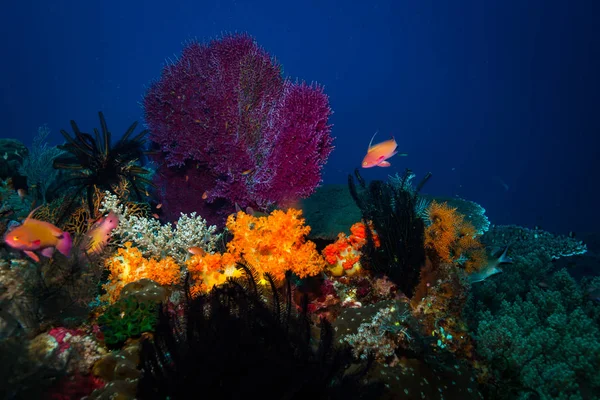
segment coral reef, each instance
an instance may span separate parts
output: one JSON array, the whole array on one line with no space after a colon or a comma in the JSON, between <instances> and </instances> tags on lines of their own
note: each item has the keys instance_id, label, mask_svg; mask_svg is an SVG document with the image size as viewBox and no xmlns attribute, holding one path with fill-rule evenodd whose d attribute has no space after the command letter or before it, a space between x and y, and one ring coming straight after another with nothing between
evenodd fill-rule
<instances>
[{"instance_id":1,"label":"coral reef","mask_svg":"<svg viewBox=\"0 0 600 400\"><path fill-rule=\"evenodd\" d=\"M347 275L351 276L361 271L360 259L362 255L361 248L367 243L367 235L366 230L369 229L373 238L374 244L376 248L380 246L380 242L378 236L370 223L368 229L364 223L360 222L352 225L350 229L351 234L348 238L344 233L339 233L337 241L327 246L323 250L323 254L329 266L329 271L335 276Z\"/></svg>"},{"instance_id":2,"label":"coral reef","mask_svg":"<svg viewBox=\"0 0 600 400\"><path fill-rule=\"evenodd\" d=\"M434 200L429 206L426 212L428 222L425 231L425 247L435 252L434 256L444 263L455 263L461 265L467 273L472 273L477 271L486 263L487 259L485 249L478 237L476 230L469 222L465 221L464 216L456 211L456 209L449 207L447 203L441 204Z\"/></svg>"},{"instance_id":3,"label":"coral reef","mask_svg":"<svg viewBox=\"0 0 600 400\"><path fill-rule=\"evenodd\" d=\"M103 113L99 112L101 131L94 129L94 136L80 130L75 121L71 120L71 125L74 137L64 130L60 131L67 143L58 147L66 153L54 159L53 164L55 169L70 171L69 176L64 179L52 190L56 191L68 188L73 188L75 193L71 196L75 198L84 192L90 212L94 216L94 193L95 189L107 190L113 193L120 184L124 181L129 184L136 197L137 201L141 201L146 191L146 186L152 186L152 182L146 177L151 172L141 167L141 163L146 153L145 149L146 129L132 137L138 122L133 123L116 143L111 142L112 135L107 126Z\"/></svg>"},{"instance_id":4,"label":"coral reef","mask_svg":"<svg viewBox=\"0 0 600 400\"><path fill-rule=\"evenodd\" d=\"M155 218L148 218L135 214L127 204L122 204L118 197L110 193L106 193L99 211L104 214L112 210L119 218L119 225L112 232L114 243L119 246L124 246L128 242L135 246L144 257L159 259L168 255L182 266L189 257L188 250L192 247L200 247L207 252L215 252L221 234L216 234L216 226L209 226L204 219L194 213L188 216L182 213L174 226L170 223L163 224Z\"/></svg>"},{"instance_id":5,"label":"coral reef","mask_svg":"<svg viewBox=\"0 0 600 400\"><path fill-rule=\"evenodd\" d=\"M64 155L64 151L56 147L49 146L46 140L51 131L46 125L38 127L38 136L34 137L32 145L26 157L23 158L23 162L19 169L20 174L27 177L27 185L37 204L41 204L46 203L47 199L46 195L49 187L54 183L58 176L59 171L54 168L53 163L56 158Z\"/></svg>"},{"instance_id":6,"label":"coral reef","mask_svg":"<svg viewBox=\"0 0 600 400\"><path fill-rule=\"evenodd\" d=\"M376 248L371 232L367 229L367 242L364 249L362 262L366 267L378 272L385 273L400 289L408 297L412 296L419 279L420 267L425 264L424 231L425 227L424 222L416 213L416 194L430 176L428 174L415 190L403 189L404 185L394 185L381 181L372 181L368 186L356 169L355 176L359 184L357 187L352 175L348 175L348 183L350 192L357 205L361 209L363 222L371 222L381 241L381 251ZM405 174L406 180L412 174L408 170Z\"/></svg>"},{"instance_id":7,"label":"coral reef","mask_svg":"<svg viewBox=\"0 0 600 400\"><path fill-rule=\"evenodd\" d=\"M150 301L145 301L141 302L134 296L129 296L119 300L109 306L106 310L98 319L98 324L102 331L105 343L110 346L113 346L124 343L127 339L138 337L143 333L153 331L157 320L157 308L155 303Z\"/></svg>"},{"instance_id":8,"label":"coral reef","mask_svg":"<svg viewBox=\"0 0 600 400\"><path fill-rule=\"evenodd\" d=\"M585 300L585 296L565 270L555 273L547 288L533 288L524 299L518 297L512 302L504 301L497 312L485 311L478 316L479 322L477 329L478 343L478 352L490 363L494 380L505 390L509 390L513 398L524 398L532 392L543 398L578 399L591 398L584 393L600 393L600 378L597 372L600 367L600 349L598 321L596 313Z\"/></svg>"},{"instance_id":9,"label":"coral reef","mask_svg":"<svg viewBox=\"0 0 600 400\"><path fill-rule=\"evenodd\" d=\"M311 228L310 240L318 239L335 240L340 231L350 235L349 228L353 223L361 218L361 211L353 200L346 184L324 184L316 189L315 193L306 199L302 199L299 204L308 224ZM465 220L471 223L479 234L486 233L490 226L490 222L485 213L485 209L480 205L471 201L454 197L450 198L419 193L417 197L416 211L418 216L425 219L426 215L422 215L419 211L419 204L421 204L420 209L425 209L434 199L439 203L446 203L463 215Z\"/></svg>"},{"instance_id":10,"label":"coral reef","mask_svg":"<svg viewBox=\"0 0 600 400\"><path fill-rule=\"evenodd\" d=\"M15 176L19 174L19 169L22 164L23 160L28 154L28 148L20 141L15 139L1 138L0 141L0 179L4 180Z\"/></svg>"},{"instance_id":11,"label":"coral reef","mask_svg":"<svg viewBox=\"0 0 600 400\"><path fill-rule=\"evenodd\" d=\"M165 308L160 312L159 321L153 340L147 339L142 342L141 363L144 372L138 385L138 399L168 398L183 399L200 386L204 396L212 398L310 399L341 399L378 398L383 389L381 385L365 382L363 378L368 371L369 362L354 366L349 348L334 348L333 331L329 323L323 322L320 327L320 339L313 339L305 314L298 315L293 311L289 284L284 295L279 295L272 281L267 291L253 279L254 273L249 270L242 279L214 288L210 293L186 300L185 313L182 317L172 317Z\"/></svg>"},{"instance_id":12,"label":"coral reef","mask_svg":"<svg viewBox=\"0 0 600 400\"><path fill-rule=\"evenodd\" d=\"M513 225L494 225L483 237L484 243L496 246L505 246L509 245L514 252L523 255L537 250L541 250L545 252L553 259L584 254L587 252L587 246L579 240L563 235L557 235L538 229L531 229Z\"/></svg>"},{"instance_id":13,"label":"coral reef","mask_svg":"<svg viewBox=\"0 0 600 400\"><path fill-rule=\"evenodd\" d=\"M179 282L181 278L180 266L175 261L172 257L168 256L157 260L153 258L148 259L143 257L141 251L129 242L126 242L124 248L119 248L114 256L105 261L106 267L110 272L107 283L102 286L106 293L101 298L113 304L119 296L122 289L128 284L143 279L149 279L161 285L173 285Z\"/></svg>"},{"instance_id":14,"label":"coral reef","mask_svg":"<svg viewBox=\"0 0 600 400\"><path fill-rule=\"evenodd\" d=\"M317 251L314 243L305 239L311 227L305 225L300 211L291 208L286 211L276 210L266 217L257 217L249 215L241 211L227 219L227 228L233 235L232 240L227 243L228 252L254 268L261 277L266 273L270 274L276 282L281 282L285 277L285 273L289 270L301 278L318 274L325 268L326 263Z\"/></svg>"},{"instance_id":15,"label":"coral reef","mask_svg":"<svg viewBox=\"0 0 600 400\"><path fill-rule=\"evenodd\" d=\"M156 182L164 188L162 202L166 208L180 212L197 211L211 223L222 226L226 216L234 211L236 202L243 210L248 206L262 210L310 195L321 180L322 167L333 148L328 119L331 114L327 97L320 86L292 82L282 77L280 65L248 35L230 35L203 45L194 42L187 45L177 62L164 68L161 79L151 85L144 99L145 117L151 132L150 138L160 150L159 175L166 177ZM193 199L194 204L189 203L189 194L178 198L171 188L178 186L187 181L198 194L206 194ZM166 172L176 167L180 179L176 180Z\"/></svg>"}]
</instances>

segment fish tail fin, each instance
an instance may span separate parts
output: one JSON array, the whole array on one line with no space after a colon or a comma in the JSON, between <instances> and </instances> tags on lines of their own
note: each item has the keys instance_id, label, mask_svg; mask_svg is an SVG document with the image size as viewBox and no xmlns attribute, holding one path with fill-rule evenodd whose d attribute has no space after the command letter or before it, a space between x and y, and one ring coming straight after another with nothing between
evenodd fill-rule
<instances>
[{"instance_id":1,"label":"fish tail fin","mask_svg":"<svg viewBox=\"0 0 600 400\"><path fill-rule=\"evenodd\" d=\"M512 258L508 257L507 254L508 250L510 246L508 245L507 245L504 250L503 252L498 259L498 264L507 263L513 263L513 262Z\"/></svg>"},{"instance_id":2,"label":"fish tail fin","mask_svg":"<svg viewBox=\"0 0 600 400\"><path fill-rule=\"evenodd\" d=\"M69 232L63 232L63 236L59 240L56 246L56 249L62 254L68 257L70 254L73 242L72 238Z\"/></svg>"}]
</instances>

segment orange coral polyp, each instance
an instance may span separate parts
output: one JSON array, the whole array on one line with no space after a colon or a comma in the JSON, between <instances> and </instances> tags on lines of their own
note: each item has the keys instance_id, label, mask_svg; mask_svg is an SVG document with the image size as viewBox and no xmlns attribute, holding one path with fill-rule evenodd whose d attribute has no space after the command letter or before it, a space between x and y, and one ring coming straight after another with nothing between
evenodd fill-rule
<instances>
[{"instance_id":1,"label":"orange coral polyp","mask_svg":"<svg viewBox=\"0 0 600 400\"><path fill-rule=\"evenodd\" d=\"M465 260L463 265L468 272L472 272L484 265L486 257L485 256L484 247L476 236L476 231L472 224L464 219L464 216L458 213L455 208L449 207L446 203L440 204L433 200L429 208L428 214L431 224L425 229L425 247L434 250L442 262L450 263Z\"/></svg>"},{"instance_id":2,"label":"orange coral polyp","mask_svg":"<svg viewBox=\"0 0 600 400\"><path fill-rule=\"evenodd\" d=\"M325 261L317 251L314 243L304 238L310 231L310 227L305 225L301 210L290 208L286 211L276 210L266 217L254 217L241 211L234 215L230 215L226 225L229 231L233 233L233 239L227 244L228 252L251 265L259 274L270 273L276 281L282 281L285 277L285 271L290 270L301 278L318 274L326 265Z\"/></svg>"},{"instance_id":3,"label":"orange coral polyp","mask_svg":"<svg viewBox=\"0 0 600 400\"><path fill-rule=\"evenodd\" d=\"M180 267L172 257L166 257L160 260L150 259L143 258L141 251L137 248L132 246L132 242L126 242L124 248L119 248L115 255L105 261L105 266L110 270L109 282L103 286L107 293L102 298L112 303L117 300L121 290L126 284L137 281L144 278L152 280L161 285L171 285L179 282L181 275Z\"/></svg>"}]
</instances>

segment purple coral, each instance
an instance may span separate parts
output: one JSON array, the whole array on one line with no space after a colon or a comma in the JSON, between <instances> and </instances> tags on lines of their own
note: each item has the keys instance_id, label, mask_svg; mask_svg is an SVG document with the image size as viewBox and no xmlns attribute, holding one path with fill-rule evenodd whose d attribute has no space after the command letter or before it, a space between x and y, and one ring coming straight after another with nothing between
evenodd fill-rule
<instances>
[{"instance_id":1,"label":"purple coral","mask_svg":"<svg viewBox=\"0 0 600 400\"><path fill-rule=\"evenodd\" d=\"M235 204L263 209L310 195L321 181L322 168L333 148L328 119L331 114L328 98L320 86L292 82L282 77L280 65L248 35L231 35L204 45L192 43L185 48L181 57L177 62L164 68L161 79L153 84L147 92L143 103L151 140L160 148L160 173L181 179L162 179L164 201L170 212L188 211L192 208L214 223L233 211ZM191 205L189 196L182 198L179 190L171 190L170 186L181 185L183 181L193 192L206 194L194 198ZM191 182L191 175L202 178Z\"/></svg>"}]
</instances>

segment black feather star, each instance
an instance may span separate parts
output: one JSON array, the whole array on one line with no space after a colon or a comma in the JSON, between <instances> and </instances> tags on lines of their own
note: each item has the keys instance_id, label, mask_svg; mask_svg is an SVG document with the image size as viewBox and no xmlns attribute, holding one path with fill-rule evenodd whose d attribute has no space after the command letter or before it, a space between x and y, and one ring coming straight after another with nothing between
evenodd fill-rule
<instances>
[{"instance_id":1,"label":"black feather star","mask_svg":"<svg viewBox=\"0 0 600 400\"><path fill-rule=\"evenodd\" d=\"M93 203L94 187L112 192L125 180L129 184L136 196L138 201L142 201L142 193L145 193L145 186L155 186L144 176L151 172L140 166L140 162L148 152L144 150L148 130L144 130L132 136L137 126L137 121L130 126L121 138L113 145L111 141L111 133L108 129L103 113L99 111L99 116L101 127L100 131L94 127L94 135L82 132L74 121L70 121L74 136L64 130L60 131L67 142L58 147L67 153L55 159L53 164L54 168L69 171L71 175L56 188L61 189L68 186L76 188L75 197L85 191L90 210L93 214Z\"/></svg>"},{"instance_id":2,"label":"black feather star","mask_svg":"<svg viewBox=\"0 0 600 400\"><path fill-rule=\"evenodd\" d=\"M372 362L356 363L349 348L335 347L333 328L324 320L320 328L320 337L313 337L307 314L292 311L290 285L278 290L269 276L264 276L270 284L265 286L257 284L251 267L241 266L246 272L244 278L233 280L212 289L210 293L191 299L187 290L184 317L176 317L169 313L167 307L161 309L154 337L143 339L140 360L143 373L138 385L137 399L188 399L192 393L207 399L240 399L259 398L264 400L285 399L376 399L382 392L383 387L377 383L364 381Z\"/></svg>"}]
</instances>

